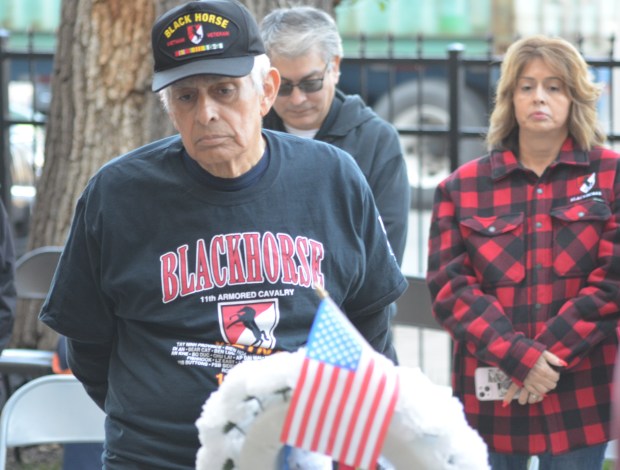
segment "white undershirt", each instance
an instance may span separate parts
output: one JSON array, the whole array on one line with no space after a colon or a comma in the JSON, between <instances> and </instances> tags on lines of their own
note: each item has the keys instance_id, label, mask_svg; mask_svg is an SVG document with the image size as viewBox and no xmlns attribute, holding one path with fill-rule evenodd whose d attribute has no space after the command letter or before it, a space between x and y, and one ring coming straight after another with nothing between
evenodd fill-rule
<instances>
[{"instance_id":1,"label":"white undershirt","mask_svg":"<svg viewBox=\"0 0 620 470\"><path fill-rule=\"evenodd\" d=\"M317 133L319 129L304 130L300 129L294 128L284 123L284 126L287 132L294 135L305 138L313 139L314 137Z\"/></svg>"}]
</instances>

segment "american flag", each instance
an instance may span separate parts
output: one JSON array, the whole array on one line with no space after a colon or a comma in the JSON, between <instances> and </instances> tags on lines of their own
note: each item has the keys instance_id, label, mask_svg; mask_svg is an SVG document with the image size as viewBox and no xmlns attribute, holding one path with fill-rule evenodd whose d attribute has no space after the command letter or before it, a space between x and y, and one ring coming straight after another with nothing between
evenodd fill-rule
<instances>
[{"instance_id":1,"label":"american flag","mask_svg":"<svg viewBox=\"0 0 620 470\"><path fill-rule=\"evenodd\" d=\"M314 452L325 454L342 463L358 468L368 469L375 468L398 397L399 385L395 366L391 361L373 350L331 299L327 297L321 301L310 334L302 369L293 394L280 440L287 444Z\"/></svg>"}]
</instances>

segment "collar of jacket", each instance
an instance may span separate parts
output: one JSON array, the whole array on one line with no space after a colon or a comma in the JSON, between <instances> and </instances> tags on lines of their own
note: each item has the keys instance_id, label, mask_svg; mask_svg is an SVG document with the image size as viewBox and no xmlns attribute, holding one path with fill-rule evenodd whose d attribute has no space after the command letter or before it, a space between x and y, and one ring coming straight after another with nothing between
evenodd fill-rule
<instances>
[{"instance_id":1,"label":"collar of jacket","mask_svg":"<svg viewBox=\"0 0 620 470\"><path fill-rule=\"evenodd\" d=\"M497 149L490 152L491 175L494 180L498 180L505 177L515 171L525 171L526 169L519 163L518 158L513 151L506 149ZM573 138L569 136L564 142L556 159L551 165L553 167L561 164L565 165L588 166L590 162L588 154L585 150L575 147Z\"/></svg>"}]
</instances>

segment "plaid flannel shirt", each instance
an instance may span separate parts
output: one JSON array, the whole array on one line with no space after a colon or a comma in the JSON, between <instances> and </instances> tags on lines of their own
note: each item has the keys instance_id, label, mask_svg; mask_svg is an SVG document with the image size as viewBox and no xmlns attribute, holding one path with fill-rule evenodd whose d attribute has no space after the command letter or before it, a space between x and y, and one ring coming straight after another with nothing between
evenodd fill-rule
<instances>
[{"instance_id":1,"label":"plaid flannel shirt","mask_svg":"<svg viewBox=\"0 0 620 470\"><path fill-rule=\"evenodd\" d=\"M549 451L556 454L609 441L610 393L617 346L617 329L620 310L620 191L619 154L599 146L588 153L573 147L571 137L565 141L557 158L540 177L521 166L512 151L498 151L463 165L438 186L435 197L429 243L428 281L436 318L455 341L452 377L454 393L462 400L469 423L480 432L492 452L535 454ZM516 401L504 408L501 401L479 401L476 397L474 374L477 367L498 366L519 386L545 349L569 363L556 387L538 404L520 406Z\"/></svg>"}]
</instances>

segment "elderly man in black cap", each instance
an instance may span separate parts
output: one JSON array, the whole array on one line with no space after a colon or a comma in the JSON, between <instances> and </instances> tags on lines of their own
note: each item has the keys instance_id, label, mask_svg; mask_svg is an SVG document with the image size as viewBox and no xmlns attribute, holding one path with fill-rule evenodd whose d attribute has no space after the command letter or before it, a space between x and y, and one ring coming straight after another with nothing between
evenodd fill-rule
<instances>
[{"instance_id":1,"label":"elderly man in black cap","mask_svg":"<svg viewBox=\"0 0 620 470\"><path fill-rule=\"evenodd\" d=\"M203 404L235 364L283 351L295 351L306 343L319 300L313 288L323 285L361 333L376 350L394 359L394 349L389 340L389 306L407 286L389 246L370 189L351 155L327 144L262 129L262 120L276 97L281 78L266 57L256 22L245 7L234 0L211 0L186 3L166 13L156 21L152 33L155 68L153 84L179 133L135 150L108 163L93 176L79 200L69 236L51 291L39 317L43 322L68 338L69 366L107 416L103 462L105 469L193 469L199 444L195 423Z\"/></svg>"}]
</instances>

